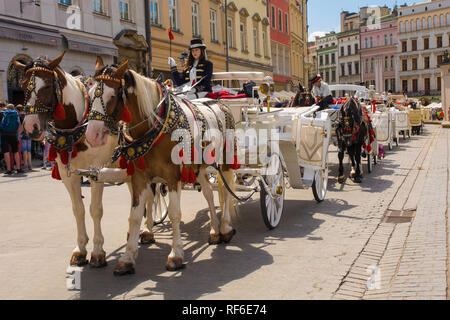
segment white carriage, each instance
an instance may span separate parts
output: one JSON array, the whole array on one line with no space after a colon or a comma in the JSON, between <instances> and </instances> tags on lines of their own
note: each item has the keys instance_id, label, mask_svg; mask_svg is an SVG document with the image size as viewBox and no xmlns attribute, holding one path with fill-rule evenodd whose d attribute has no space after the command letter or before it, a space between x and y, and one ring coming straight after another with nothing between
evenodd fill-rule
<instances>
[{"instance_id":1,"label":"white carriage","mask_svg":"<svg viewBox=\"0 0 450 320\"><path fill-rule=\"evenodd\" d=\"M305 108L286 108L280 109L264 107L261 103L261 99L251 98L240 99L220 100L224 104L231 108L236 124L236 130L242 129L244 133L253 130L257 135L252 139L238 139L238 153L245 162L240 169L236 170L237 191L260 192L261 211L264 222L269 229L277 227L283 212L283 207L285 192L287 186L285 178L289 181L289 186L295 189L307 189L311 187L316 201L320 202L324 200L326 195L328 182L328 149L331 136L331 122L326 112L318 112L314 118L314 112L320 107L316 106ZM226 72L214 74L213 80L218 81L232 81L230 80L264 82L265 78L263 73L255 72ZM260 129L273 130L267 140L260 136L260 132L268 132ZM209 167L208 172L215 176L216 170ZM255 88L259 95L264 95L259 88Z\"/></svg>"},{"instance_id":2,"label":"white carriage","mask_svg":"<svg viewBox=\"0 0 450 320\"><path fill-rule=\"evenodd\" d=\"M394 127L393 114L388 110L381 111L377 110L372 116L373 125L376 133L378 143L383 144L387 144L390 151L393 149L394 135Z\"/></svg>"},{"instance_id":3,"label":"white carriage","mask_svg":"<svg viewBox=\"0 0 450 320\"><path fill-rule=\"evenodd\" d=\"M399 110L395 108L391 108L392 117L394 122L394 139L397 145L400 137L400 135L402 135L404 140L406 139L406 135L410 136L411 128L409 120L409 112L406 110Z\"/></svg>"}]
</instances>

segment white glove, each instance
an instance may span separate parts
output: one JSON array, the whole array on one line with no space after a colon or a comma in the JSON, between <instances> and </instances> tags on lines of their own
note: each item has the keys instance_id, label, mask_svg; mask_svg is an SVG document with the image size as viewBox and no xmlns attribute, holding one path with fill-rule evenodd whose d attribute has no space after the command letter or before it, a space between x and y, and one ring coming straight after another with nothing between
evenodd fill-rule
<instances>
[{"instance_id":1,"label":"white glove","mask_svg":"<svg viewBox=\"0 0 450 320\"><path fill-rule=\"evenodd\" d=\"M190 92L192 88L190 85L185 85L182 90L183 93Z\"/></svg>"},{"instance_id":2,"label":"white glove","mask_svg":"<svg viewBox=\"0 0 450 320\"><path fill-rule=\"evenodd\" d=\"M168 63L172 69L172 67L174 67L178 66L177 65L175 61L172 57L169 57L168 59Z\"/></svg>"}]
</instances>

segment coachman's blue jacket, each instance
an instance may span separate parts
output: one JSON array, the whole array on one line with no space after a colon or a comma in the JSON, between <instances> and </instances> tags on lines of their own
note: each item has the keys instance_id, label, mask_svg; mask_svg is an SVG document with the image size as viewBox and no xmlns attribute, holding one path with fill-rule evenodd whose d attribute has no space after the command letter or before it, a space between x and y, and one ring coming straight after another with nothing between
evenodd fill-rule
<instances>
[{"instance_id":1,"label":"coachman's blue jacket","mask_svg":"<svg viewBox=\"0 0 450 320\"><path fill-rule=\"evenodd\" d=\"M195 87L197 92L212 92L211 82L213 73L213 65L210 61L206 60L200 60L197 66L196 82L200 81L204 77L205 77L199 85ZM190 72L193 67L185 68L182 74L178 72L176 67L172 67L171 72L174 80L177 86L184 85L190 81Z\"/></svg>"}]
</instances>

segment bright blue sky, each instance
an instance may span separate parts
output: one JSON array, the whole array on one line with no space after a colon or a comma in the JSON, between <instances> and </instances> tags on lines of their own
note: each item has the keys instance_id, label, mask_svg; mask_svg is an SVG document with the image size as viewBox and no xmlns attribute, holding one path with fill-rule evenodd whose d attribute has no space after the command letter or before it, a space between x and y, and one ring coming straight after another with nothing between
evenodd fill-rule
<instances>
[{"instance_id":1,"label":"bright blue sky","mask_svg":"<svg viewBox=\"0 0 450 320\"><path fill-rule=\"evenodd\" d=\"M392 9L395 4L399 6L406 2L409 6L414 3L425 2L425 0L380 0L310 0L308 3L308 14L309 34L319 31L324 32L334 31L339 32L340 26L340 11L358 12L360 7L375 5L381 6L386 5Z\"/></svg>"}]
</instances>

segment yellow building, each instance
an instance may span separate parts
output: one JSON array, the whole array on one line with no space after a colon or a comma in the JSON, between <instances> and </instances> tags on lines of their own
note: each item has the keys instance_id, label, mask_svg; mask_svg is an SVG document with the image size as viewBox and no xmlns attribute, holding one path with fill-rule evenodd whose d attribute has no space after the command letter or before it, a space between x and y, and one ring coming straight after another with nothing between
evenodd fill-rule
<instances>
[{"instance_id":1,"label":"yellow building","mask_svg":"<svg viewBox=\"0 0 450 320\"><path fill-rule=\"evenodd\" d=\"M190 41L194 38L201 38L207 47L208 58L214 65L214 72L221 72L226 71L225 41L222 18L224 13L220 0L150 0L150 13L152 48L152 77L156 77L160 74L163 74L165 79L170 79L170 69L168 63L168 58L170 54L177 62L179 71L181 71L182 65L179 58L184 51L189 52ZM171 54L168 33L168 27L171 27L175 38L172 42Z\"/></svg>"},{"instance_id":2,"label":"yellow building","mask_svg":"<svg viewBox=\"0 0 450 320\"><path fill-rule=\"evenodd\" d=\"M304 87L308 87L308 77L307 75L308 71L305 66L307 53L307 0L289 0L290 23L291 51L291 70L292 80L296 86L299 82Z\"/></svg>"},{"instance_id":3,"label":"yellow building","mask_svg":"<svg viewBox=\"0 0 450 320\"><path fill-rule=\"evenodd\" d=\"M223 26L226 31L228 36L229 56L229 71L255 71L264 72L266 75L273 76L272 60L271 56L269 20L267 16L267 0L241 0L237 1L228 1L227 20L225 29L225 22ZM223 36L225 39L225 32Z\"/></svg>"}]
</instances>

